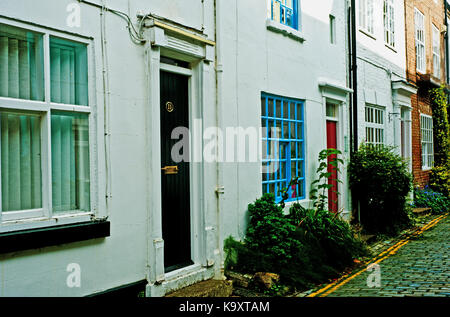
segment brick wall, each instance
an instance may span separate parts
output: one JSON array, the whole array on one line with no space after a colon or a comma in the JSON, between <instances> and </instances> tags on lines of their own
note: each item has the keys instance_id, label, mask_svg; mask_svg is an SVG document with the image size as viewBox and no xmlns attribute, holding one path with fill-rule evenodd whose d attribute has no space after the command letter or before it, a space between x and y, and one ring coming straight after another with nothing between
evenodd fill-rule
<instances>
[{"instance_id":1,"label":"brick wall","mask_svg":"<svg viewBox=\"0 0 450 317\"><path fill-rule=\"evenodd\" d=\"M428 183L430 171L422 170L422 158L420 122L420 114L432 115L428 90L432 87L431 81L438 84L445 82L445 48L443 35L441 33L441 54L441 73L440 71L441 78L435 78L433 74L432 33L432 23L441 31L445 21L443 1L439 0L437 4L433 0L405 0L406 48L407 67L406 71L408 81L418 86L418 94L411 96L412 114L412 166L415 185L416 184L422 187ZM426 66L426 74L431 74L430 79L420 82L420 76L416 71L415 27L414 18L414 8L416 8L424 14L425 34Z\"/></svg>"}]
</instances>

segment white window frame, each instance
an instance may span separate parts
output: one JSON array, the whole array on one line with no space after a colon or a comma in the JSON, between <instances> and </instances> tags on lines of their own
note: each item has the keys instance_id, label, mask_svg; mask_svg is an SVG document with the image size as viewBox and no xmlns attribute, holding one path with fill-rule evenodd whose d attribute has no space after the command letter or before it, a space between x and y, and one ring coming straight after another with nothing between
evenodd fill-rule
<instances>
[{"instance_id":1,"label":"white window frame","mask_svg":"<svg viewBox=\"0 0 450 317\"><path fill-rule=\"evenodd\" d=\"M427 115L423 114L420 114L420 122L421 144L421 150L422 170L428 170L434 168L434 149L433 120L432 116ZM431 145L431 151L429 151L427 145Z\"/></svg>"},{"instance_id":2,"label":"white window frame","mask_svg":"<svg viewBox=\"0 0 450 317\"><path fill-rule=\"evenodd\" d=\"M359 3L359 28L365 32L370 33L368 34L374 35L374 0L360 0Z\"/></svg>"},{"instance_id":3,"label":"white window frame","mask_svg":"<svg viewBox=\"0 0 450 317\"><path fill-rule=\"evenodd\" d=\"M366 103L365 108L365 124L366 130L365 139L365 143L368 144L374 145L375 147L380 146L385 144L385 108L377 107Z\"/></svg>"},{"instance_id":4,"label":"white window frame","mask_svg":"<svg viewBox=\"0 0 450 317\"><path fill-rule=\"evenodd\" d=\"M0 23L33 32L42 34L43 41L44 83L44 101L27 100L18 98L0 97L0 108L13 111L21 111L27 113L39 114L41 125L40 133L41 137L41 155L42 207L37 209L2 212L1 203L1 181L0 185L0 232L3 232L49 226L57 224L66 224L87 221L97 214L97 203L95 198L97 189L97 178L95 173L97 169L96 156L96 125L93 113L96 111L95 98L95 75L95 71L93 67L93 41L89 38L33 25L27 23L0 17ZM56 214L52 213L52 184L51 139L51 110L67 111L69 113L81 113L88 114L89 135L90 203L90 211L86 212L75 210ZM51 102L50 59L50 36L86 45L88 60L88 106L83 106L57 103Z\"/></svg>"},{"instance_id":5,"label":"white window frame","mask_svg":"<svg viewBox=\"0 0 450 317\"><path fill-rule=\"evenodd\" d=\"M395 15L394 0L384 0L383 14L384 28L384 40L387 45L391 47L395 48Z\"/></svg>"},{"instance_id":6,"label":"white window frame","mask_svg":"<svg viewBox=\"0 0 450 317\"><path fill-rule=\"evenodd\" d=\"M421 73L426 73L426 56L425 45L426 41L425 28L425 18L422 12L415 8L414 20L415 26L415 37L416 59L416 70Z\"/></svg>"},{"instance_id":7,"label":"white window frame","mask_svg":"<svg viewBox=\"0 0 450 317\"><path fill-rule=\"evenodd\" d=\"M411 108L408 106L402 106L400 109L401 131L401 144L400 148L402 157L405 159L409 159L411 156L411 122L412 124L411 115Z\"/></svg>"},{"instance_id":8,"label":"white window frame","mask_svg":"<svg viewBox=\"0 0 450 317\"><path fill-rule=\"evenodd\" d=\"M438 78L440 78L440 73L441 73L440 69L441 67L440 62L441 64L440 55L440 40L441 40L440 36L440 32L438 28L433 24L432 25L432 36L433 50L432 48L433 54L433 75Z\"/></svg>"}]
</instances>

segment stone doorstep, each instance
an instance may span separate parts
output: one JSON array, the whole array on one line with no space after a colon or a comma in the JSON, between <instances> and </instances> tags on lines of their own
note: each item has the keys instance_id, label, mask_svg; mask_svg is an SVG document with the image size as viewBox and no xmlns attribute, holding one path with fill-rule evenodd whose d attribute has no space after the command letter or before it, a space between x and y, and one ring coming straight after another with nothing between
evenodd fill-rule
<instances>
[{"instance_id":1,"label":"stone doorstep","mask_svg":"<svg viewBox=\"0 0 450 317\"><path fill-rule=\"evenodd\" d=\"M376 237L375 235L365 234L367 235L360 235L360 239L364 242L368 244L369 244L375 241Z\"/></svg>"},{"instance_id":2,"label":"stone doorstep","mask_svg":"<svg viewBox=\"0 0 450 317\"><path fill-rule=\"evenodd\" d=\"M422 215L427 214L431 212L431 208L427 207L428 208L413 208L413 213L417 215Z\"/></svg>"},{"instance_id":3,"label":"stone doorstep","mask_svg":"<svg viewBox=\"0 0 450 317\"><path fill-rule=\"evenodd\" d=\"M230 297L232 293L233 289L232 282L227 280L206 280L181 289L171 293L164 297Z\"/></svg>"}]
</instances>

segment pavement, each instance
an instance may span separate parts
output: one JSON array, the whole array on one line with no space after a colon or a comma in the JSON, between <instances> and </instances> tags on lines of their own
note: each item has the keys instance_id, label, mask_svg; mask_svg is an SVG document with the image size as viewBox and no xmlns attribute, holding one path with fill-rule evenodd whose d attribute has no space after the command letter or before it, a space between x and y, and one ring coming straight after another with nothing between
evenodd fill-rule
<instances>
[{"instance_id":1,"label":"pavement","mask_svg":"<svg viewBox=\"0 0 450 317\"><path fill-rule=\"evenodd\" d=\"M425 296L430 297L450 297L450 216L446 214L435 217L426 225L402 239L367 262L363 267L344 276L337 280L310 293L308 297L420 297Z\"/></svg>"}]
</instances>

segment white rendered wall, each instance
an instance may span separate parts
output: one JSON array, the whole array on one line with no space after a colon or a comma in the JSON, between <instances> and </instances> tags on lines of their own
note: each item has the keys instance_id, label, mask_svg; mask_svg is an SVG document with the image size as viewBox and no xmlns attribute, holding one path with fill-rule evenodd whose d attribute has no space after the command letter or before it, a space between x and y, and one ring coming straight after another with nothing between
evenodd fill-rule
<instances>
[{"instance_id":1,"label":"white rendered wall","mask_svg":"<svg viewBox=\"0 0 450 317\"><path fill-rule=\"evenodd\" d=\"M106 12L106 41L108 64L106 69L109 80L110 101L107 106L110 112L110 152L111 196L107 210L105 197L106 183L104 132L104 113L102 67L100 9L81 3L81 28L71 28L66 25L67 4L78 1L60 0L35 1L31 0L2 0L0 4L1 15L55 29L92 37L95 51L95 78L90 78L96 85L97 126L96 139L90 142L97 142L98 173L90 178L98 177L98 191L99 213L106 215L111 223L111 236L101 240L96 240L15 253L0 255L0 296L82 296L145 279L148 271L147 264L148 247L147 234L148 212L146 169L146 152L153 150L146 145L145 111L148 106L148 87L143 46L136 45L131 42L124 19ZM213 39L214 33L212 0L203 5L201 0L146 1L142 0L120 1L105 1L105 6L128 13L135 23L137 11L156 14L196 29L204 29ZM68 263L78 263L81 268L81 288L68 288L66 284L68 274L66 270ZM207 206L215 205L214 187L215 178L207 182L210 195L207 199ZM214 90L210 99L214 100ZM102 2L92 0L98 4Z\"/></svg>"},{"instance_id":2,"label":"white rendered wall","mask_svg":"<svg viewBox=\"0 0 450 317\"><path fill-rule=\"evenodd\" d=\"M219 52L223 65L222 107L221 112L222 126L261 127L261 92L305 100L305 121L306 185L306 197L309 196L310 184L316 178L317 158L319 152L326 147L326 128L323 96L318 86L319 78L326 78L346 87L346 32L345 1L329 0L324 1L302 0L301 28L305 41L302 43L297 40L266 29L267 7L265 1L255 0L246 1L222 1L222 8L220 15L222 26L218 32L221 43ZM230 235L243 239L248 219L247 206L262 195L261 163L234 164L226 163L223 167L223 183L225 190L221 203L221 236L223 240ZM337 44L330 44L329 33L329 14L335 15L336 21ZM348 136L347 115L347 104L342 107L343 114L344 134ZM348 210L348 197L345 183L342 188L342 199L345 209ZM308 207L309 201L304 200L303 204Z\"/></svg>"},{"instance_id":3,"label":"white rendered wall","mask_svg":"<svg viewBox=\"0 0 450 317\"><path fill-rule=\"evenodd\" d=\"M394 120L399 120L398 116L393 115L394 111L392 99L392 81L405 80L406 76L406 58L405 33L404 0L394 0L395 30L395 48L387 46L384 39L383 8L384 1L374 0L374 34L370 34L360 29L359 14L359 0L356 3L357 46L358 88L358 143L361 144L365 139L365 105L368 103L383 107L385 111L385 144L394 145Z\"/></svg>"}]
</instances>

